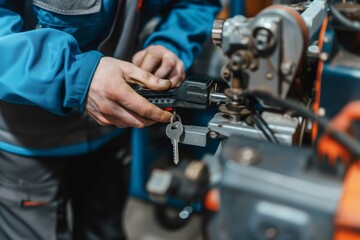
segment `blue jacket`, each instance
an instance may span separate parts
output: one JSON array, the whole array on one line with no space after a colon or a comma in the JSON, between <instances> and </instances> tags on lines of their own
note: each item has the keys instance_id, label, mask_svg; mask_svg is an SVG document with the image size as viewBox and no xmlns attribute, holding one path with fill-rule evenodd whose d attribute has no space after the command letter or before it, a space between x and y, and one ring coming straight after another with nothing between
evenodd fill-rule
<instances>
[{"instance_id":1,"label":"blue jacket","mask_svg":"<svg viewBox=\"0 0 360 240\"><path fill-rule=\"evenodd\" d=\"M0 0L0 99L6 102L39 107L54 114L65 116L75 109L81 113L84 109L87 91L93 75L102 54L95 50L100 41L106 36L113 22L115 0L102 0L102 6L100 11L95 13L82 15L63 15L32 5L36 18L36 30L29 28L28 20L24 11L25 1L17 0ZM156 15L161 15L161 23L154 33L145 40L144 47L155 44L163 45L178 55L188 69L199 52L202 44L209 36L214 18L220 7L219 0L144 0L141 15L143 23ZM0 139L0 149L7 150L2 147ZM85 152L76 152L72 154L80 154Z\"/></svg>"}]
</instances>

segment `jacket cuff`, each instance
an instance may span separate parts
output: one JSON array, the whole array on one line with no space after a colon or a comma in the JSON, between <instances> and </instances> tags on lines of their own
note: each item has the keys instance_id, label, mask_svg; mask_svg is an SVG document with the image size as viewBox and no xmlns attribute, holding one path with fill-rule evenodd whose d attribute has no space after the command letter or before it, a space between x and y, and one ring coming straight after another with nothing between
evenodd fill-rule
<instances>
[{"instance_id":1,"label":"jacket cuff","mask_svg":"<svg viewBox=\"0 0 360 240\"><path fill-rule=\"evenodd\" d=\"M72 65L69 75L71 75L65 78L68 79L72 82L66 82L66 93L69 89L70 93L66 95L64 101L64 106L67 108L78 108L79 112L84 112L85 105L88 91L94 74L96 70L100 60L104 56L98 51L89 51L75 56L75 60Z\"/></svg>"}]
</instances>

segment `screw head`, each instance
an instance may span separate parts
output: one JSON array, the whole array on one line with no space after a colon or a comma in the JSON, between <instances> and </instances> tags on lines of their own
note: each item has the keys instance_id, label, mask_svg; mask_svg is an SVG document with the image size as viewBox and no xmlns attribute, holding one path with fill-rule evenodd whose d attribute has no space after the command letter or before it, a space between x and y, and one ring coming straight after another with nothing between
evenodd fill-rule
<instances>
[{"instance_id":1,"label":"screw head","mask_svg":"<svg viewBox=\"0 0 360 240\"><path fill-rule=\"evenodd\" d=\"M272 80L274 78L274 74L271 72L267 72L266 75L266 79L268 80Z\"/></svg>"},{"instance_id":2,"label":"screw head","mask_svg":"<svg viewBox=\"0 0 360 240\"><path fill-rule=\"evenodd\" d=\"M209 137L213 139L216 139L219 135L217 132L211 131L209 133Z\"/></svg>"},{"instance_id":3,"label":"screw head","mask_svg":"<svg viewBox=\"0 0 360 240\"><path fill-rule=\"evenodd\" d=\"M293 64L290 62L283 62L281 65L281 71L284 75L288 75L292 74L293 70Z\"/></svg>"},{"instance_id":4,"label":"screw head","mask_svg":"<svg viewBox=\"0 0 360 240\"><path fill-rule=\"evenodd\" d=\"M320 60L325 62L326 61L329 59L329 54L325 52L323 52L319 54L319 58Z\"/></svg>"},{"instance_id":5,"label":"screw head","mask_svg":"<svg viewBox=\"0 0 360 240\"><path fill-rule=\"evenodd\" d=\"M319 116L324 117L326 114L326 110L325 109L321 107L320 109L319 107L318 114Z\"/></svg>"},{"instance_id":6,"label":"screw head","mask_svg":"<svg viewBox=\"0 0 360 240\"><path fill-rule=\"evenodd\" d=\"M259 163L261 159L261 157L259 153L255 151L255 149L248 147L244 147L239 149L238 149L233 152L232 156L231 156L233 161L242 165L248 166L253 165L255 165Z\"/></svg>"}]
</instances>

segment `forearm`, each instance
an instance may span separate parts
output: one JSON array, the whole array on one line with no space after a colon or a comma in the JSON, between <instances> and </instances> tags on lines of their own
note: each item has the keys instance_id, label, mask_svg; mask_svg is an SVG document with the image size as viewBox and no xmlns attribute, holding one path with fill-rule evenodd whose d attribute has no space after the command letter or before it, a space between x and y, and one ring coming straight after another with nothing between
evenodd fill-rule
<instances>
[{"instance_id":1,"label":"forearm","mask_svg":"<svg viewBox=\"0 0 360 240\"><path fill-rule=\"evenodd\" d=\"M83 109L86 93L95 70L101 56L100 52L92 51L94 52L81 53L75 39L69 34L52 29L42 29L25 32L21 32L22 22L21 18L16 14L4 8L0 8L0 51L2 54L0 68L0 100L6 101L19 104L25 104L38 106L53 113L63 115L73 108Z\"/></svg>"}]
</instances>

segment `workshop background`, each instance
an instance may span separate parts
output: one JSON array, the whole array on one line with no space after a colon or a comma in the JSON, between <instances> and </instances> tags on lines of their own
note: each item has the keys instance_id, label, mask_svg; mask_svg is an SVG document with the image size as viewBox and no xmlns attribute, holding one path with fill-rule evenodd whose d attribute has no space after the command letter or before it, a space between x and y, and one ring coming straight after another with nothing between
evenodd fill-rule
<instances>
[{"instance_id":1,"label":"workshop background","mask_svg":"<svg viewBox=\"0 0 360 240\"><path fill-rule=\"evenodd\" d=\"M360 110L360 5L358 0L315 0L309 1L273 0L223 0L223 9L214 24L211 39L205 43L203 51L192 67L188 78L183 90L192 97L191 109L175 108L181 125L172 125L174 131L179 128L183 133L179 146L179 165L173 163L173 145L166 135L169 131L163 123L143 129L133 129L132 137L130 197L124 217L125 226L130 240L186 240L235 240L239 239L280 240L360 240L360 169L359 165L360 153ZM180 101L183 95L175 93L175 98ZM148 32L156 24L156 20L149 25ZM286 4L282 5L266 7L272 4ZM203 83L196 83L200 78Z\"/></svg>"}]
</instances>

